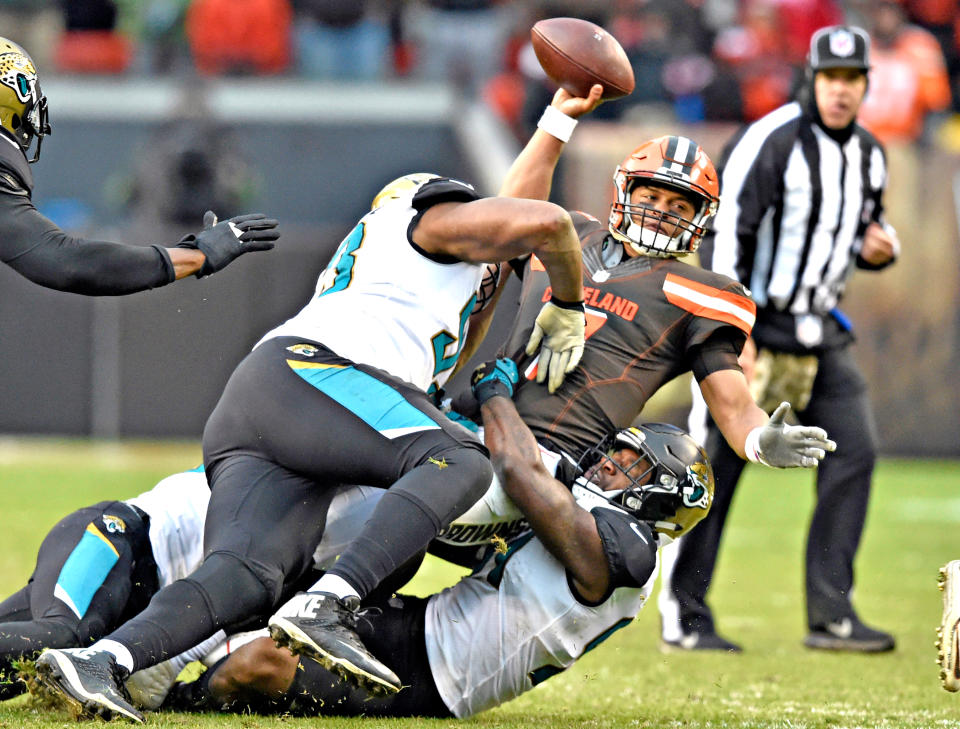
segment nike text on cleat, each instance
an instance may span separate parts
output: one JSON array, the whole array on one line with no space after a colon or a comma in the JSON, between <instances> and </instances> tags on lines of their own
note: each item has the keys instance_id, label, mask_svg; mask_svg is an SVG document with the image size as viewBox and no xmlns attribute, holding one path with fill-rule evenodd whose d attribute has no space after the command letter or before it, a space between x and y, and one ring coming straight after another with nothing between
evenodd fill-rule
<instances>
[{"instance_id":1,"label":"nike text on cleat","mask_svg":"<svg viewBox=\"0 0 960 729\"><path fill-rule=\"evenodd\" d=\"M938 652L937 661L940 668L940 677L943 688L948 691L953 692L960 690L960 634L958 634L958 623L960 623L960 560L953 560L940 568L938 585L943 594L943 610L941 622L937 632L936 648Z\"/></svg>"},{"instance_id":2,"label":"nike text on cleat","mask_svg":"<svg viewBox=\"0 0 960 729\"><path fill-rule=\"evenodd\" d=\"M278 646L289 648L293 654L306 656L316 661L345 680L374 694L390 694L400 690L401 683L397 675L368 651L355 631L359 608L359 599L355 597L340 599L330 593L298 593L269 620L270 635Z\"/></svg>"},{"instance_id":3,"label":"nike text on cleat","mask_svg":"<svg viewBox=\"0 0 960 729\"><path fill-rule=\"evenodd\" d=\"M118 715L137 723L143 723L145 717L129 701L123 686L127 673L126 669L118 666L113 656L107 652L88 649L48 649L35 661L40 683L60 694L81 716L92 718L99 717L109 720Z\"/></svg>"}]
</instances>

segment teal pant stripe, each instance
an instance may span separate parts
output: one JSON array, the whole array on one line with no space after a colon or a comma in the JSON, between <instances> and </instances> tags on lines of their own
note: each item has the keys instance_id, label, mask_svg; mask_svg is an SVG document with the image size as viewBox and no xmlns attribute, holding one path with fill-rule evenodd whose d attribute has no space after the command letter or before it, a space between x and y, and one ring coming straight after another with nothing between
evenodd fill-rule
<instances>
[{"instance_id":1,"label":"teal pant stripe","mask_svg":"<svg viewBox=\"0 0 960 729\"><path fill-rule=\"evenodd\" d=\"M94 596L119 558L115 551L100 538L88 532L84 532L83 536L64 564L57 581L56 592L64 594L69 600L68 604L75 610L80 618L85 614Z\"/></svg>"},{"instance_id":2,"label":"teal pant stripe","mask_svg":"<svg viewBox=\"0 0 960 729\"><path fill-rule=\"evenodd\" d=\"M371 427L380 432L401 428L437 428L435 422L408 402L400 393L379 380L352 367L322 369L293 369L295 373L322 392L356 415Z\"/></svg>"}]
</instances>

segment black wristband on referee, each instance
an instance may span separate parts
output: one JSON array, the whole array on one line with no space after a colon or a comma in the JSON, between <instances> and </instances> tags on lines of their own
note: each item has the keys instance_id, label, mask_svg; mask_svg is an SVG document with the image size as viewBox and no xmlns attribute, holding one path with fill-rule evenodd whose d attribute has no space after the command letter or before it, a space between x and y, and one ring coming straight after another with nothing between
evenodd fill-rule
<instances>
[{"instance_id":1,"label":"black wristband on referee","mask_svg":"<svg viewBox=\"0 0 960 729\"><path fill-rule=\"evenodd\" d=\"M568 302L562 300L551 294L550 303L560 308L571 310L585 311L584 300L582 300L575 302Z\"/></svg>"}]
</instances>

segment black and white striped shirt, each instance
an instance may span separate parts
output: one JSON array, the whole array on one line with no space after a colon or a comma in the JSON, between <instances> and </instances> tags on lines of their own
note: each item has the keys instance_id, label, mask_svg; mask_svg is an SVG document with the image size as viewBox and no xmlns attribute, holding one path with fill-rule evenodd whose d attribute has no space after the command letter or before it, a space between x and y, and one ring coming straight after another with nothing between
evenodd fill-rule
<instances>
[{"instance_id":1,"label":"black and white striped shirt","mask_svg":"<svg viewBox=\"0 0 960 729\"><path fill-rule=\"evenodd\" d=\"M856 124L847 140L839 143L804 114L800 104L790 102L743 129L727 146L721 177L721 202L713 226L712 245L707 245L710 268L740 281L750 289L758 307L796 315L811 314L825 315L837 306L858 257L864 232L870 221L882 222L882 197L888 175L883 147L868 131Z\"/></svg>"}]
</instances>

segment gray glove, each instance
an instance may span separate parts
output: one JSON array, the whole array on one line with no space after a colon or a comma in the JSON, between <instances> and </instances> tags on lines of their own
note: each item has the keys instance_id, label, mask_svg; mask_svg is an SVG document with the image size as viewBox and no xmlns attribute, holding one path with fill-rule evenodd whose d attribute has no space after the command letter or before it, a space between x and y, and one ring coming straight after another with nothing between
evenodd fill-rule
<instances>
[{"instance_id":1,"label":"gray glove","mask_svg":"<svg viewBox=\"0 0 960 729\"><path fill-rule=\"evenodd\" d=\"M178 243L178 247L197 249L204 253L206 259L203 266L195 275L200 278L221 270L236 258L247 252L268 250L273 248L280 234L277 228L278 221L257 213L237 216L225 221L218 223L216 214L208 210L204 216L204 230L197 234L186 236Z\"/></svg>"},{"instance_id":2,"label":"gray glove","mask_svg":"<svg viewBox=\"0 0 960 729\"><path fill-rule=\"evenodd\" d=\"M826 453L835 451L837 444L829 439L825 430L818 427L794 426L786 424L785 420L791 409L790 403L782 402L773 413L766 424L755 429L747 436L746 449L747 457L751 460L775 468L815 467L825 457Z\"/></svg>"},{"instance_id":3,"label":"gray glove","mask_svg":"<svg viewBox=\"0 0 960 729\"><path fill-rule=\"evenodd\" d=\"M535 326L526 346L526 353L531 356L540 347L536 381L542 383L547 380L549 393L554 393L561 384L565 375L574 370L583 355L585 335L585 319L583 302L571 304L551 298L542 308L535 322Z\"/></svg>"}]
</instances>

